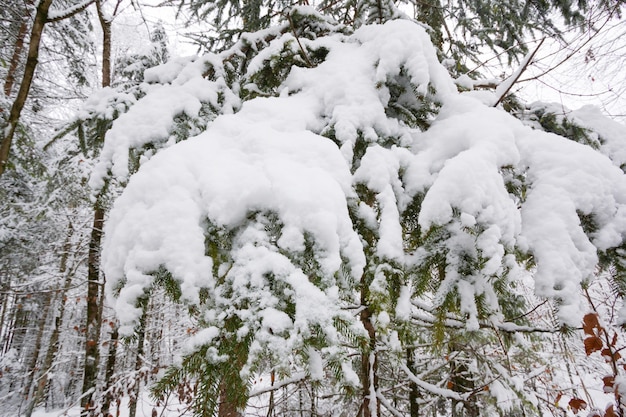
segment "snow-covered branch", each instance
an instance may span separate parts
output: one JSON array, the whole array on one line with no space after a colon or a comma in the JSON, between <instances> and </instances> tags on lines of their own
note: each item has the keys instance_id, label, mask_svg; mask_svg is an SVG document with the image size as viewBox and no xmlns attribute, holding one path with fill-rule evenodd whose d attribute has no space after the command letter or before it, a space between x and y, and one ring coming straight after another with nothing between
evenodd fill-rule
<instances>
[{"instance_id":1,"label":"snow-covered branch","mask_svg":"<svg viewBox=\"0 0 626 417\"><path fill-rule=\"evenodd\" d=\"M520 77L521 75L526 69L544 42L546 38L542 38L536 48L525 56L517 70L509 77L501 83L496 87L496 94L497 100L493 106L496 107L503 99Z\"/></svg>"},{"instance_id":2,"label":"snow-covered branch","mask_svg":"<svg viewBox=\"0 0 626 417\"><path fill-rule=\"evenodd\" d=\"M95 2L97 0L83 0L83 2L79 3L64 10L54 10L49 12L47 20L47 23L51 23L60 21L71 17L74 15L79 13Z\"/></svg>"},{"instance_id":3,"label":"snow-covered branch","mask_svg":"<svg viewBox=\"0 0 626 417\"><path fill-rule=\"evenodd\" d=\"M277 390L288 385L302 381L306 379L307 375L305 372L300 372L289 378L284 379L269 386L255 388L250 391L249 396L251 398L259 396L263 394Z\"/></svg>"},{"instance_id":4,"label":"snow-covered branch","mask_svg":"<svg viewBox=\"0 0 626 417\"><path fill-rule=\"evenodd\" d=\"M410 380L426 391L432 394L443 397L448 398L459 401L466 401L469 395L456 392L449 389L440 387L424 381L419 378L403 363L399 363L400 368L407 376Z\"/></svg>"},{"instance_id":5,"label":"snow-covered branch","mask_svg":"<svg viewBox=\"0 0 626 417\"><path fill-rule=\"evenodd\" d=\"M544 328L532 326L517 325L517 324L509 322L485 322L481 321L479 324L479 328L490 329L496 329L499 331L510 333L556 333L560 331L560 328ZM421 310L412 313L411 317L415 320L429 324L433 324L436 322L436 318L432 315L431 310L427 305L417 300L413 300L412 304ZM443 325L447 327L461 329L466 328L466 323L451 314L446 314L447 319L443 320Z\"/></svg>"}]
</instances>

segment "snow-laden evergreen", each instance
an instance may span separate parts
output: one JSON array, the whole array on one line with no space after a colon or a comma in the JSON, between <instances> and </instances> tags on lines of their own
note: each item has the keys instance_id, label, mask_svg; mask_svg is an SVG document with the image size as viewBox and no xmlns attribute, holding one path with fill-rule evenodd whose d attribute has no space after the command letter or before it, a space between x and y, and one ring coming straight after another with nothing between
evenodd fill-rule
<instances>
[{"instance_id":1,"label":"snow-laden evergreen","mask_svg":"<svg viewBox=\"0 0 626 417\"><path fill-rule=\"evenodd\" d=\"M527 331L520 277L532 276L535 296L555 300L562 325L578 326L586 309L580 289L595 279L601 256L623 245L626 234L626 181L619 149L605 144L604 151L531 127L498 108L488 106L496 100L474 92L459 93L422 27L406 19L365 26L351 33L307 8L296 8L291 24L249 36L229 51L192 60L171 62L146 73L145 95L112 125L92 185L98 191L110 172L123 181L129 174L129 154L142 151L142 165L117 200L106 224L103 266L123 333L130 336L142 317L142 302L158 284L189 305L201 328L188 340L178 366L168 373L160 389L173 389L178 378L196 377L207 392L196 399L196 411L214 406L224 380L245 391L250 376L272 370L286 377L304 368L312 381L324 378L320 363L333 370L333 380L350 391L361 386L373 416L381 406L393 408L379 388L377 358L382 357L426 393L466 404L477 401L473 386L446 386L431 372L419 376L404 363L403 354L425 336L442 349L442 326L464 329L466 338L487 337L485 328L508 332ZM523 378L494 359L481 364L458 361L468 374L482 374L499 409L542 406ZM206 124L205 132L176 144L176 121L182 115ZM452 341L446 348L461 360L467 351ZM432 323L433 330L418 330L415 323ZM247 70L238 79L233 68ZM364 361L351 359L356 352ZM203 105L210 109L201 117Z\"/></svg>"}]
</instances>

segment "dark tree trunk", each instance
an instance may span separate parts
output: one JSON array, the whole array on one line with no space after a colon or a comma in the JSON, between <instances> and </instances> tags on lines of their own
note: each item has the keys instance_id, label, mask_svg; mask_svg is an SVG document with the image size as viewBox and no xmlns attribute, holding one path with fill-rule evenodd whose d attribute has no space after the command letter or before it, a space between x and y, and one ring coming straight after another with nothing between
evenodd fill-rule
<instances>
[{"instance_id":1,"label":"dark tree trunk","mask_svg":"<svg viewBox=\"0 0 626 417\"><path fill-rule=\"evenodd\" d=\"M138 342L135 363L135 379L133 388L130 394L129 411L129 417L136 417L137 403L140 392L141 378L140 371L143 364L145 335L146 317L146 312L144 308L144 312L140 321L140 329L138 335Z\"/></svg>"},{"instance_id":2,"label":"dark tree trunk","mask_svg":"<svg viewBox=\"0 0 626 417\"><path fill-rule=\"evenodd\" d=\"M4 85L4 93L6 97L10 96L15 82L17 69L22 58L28 26L30 20L29 9L33 4L34 0L27 0L25 3L25 10L18 30L15 44L9 65Z\"/></svg>"},{"instance_id":3,"label":"dark tree trunk","mask_svg":"<svg viewBox=\"0 0 626 417\"><path fill-rule=\"evenodd\" d=\"M30 417L34 407L34 403L31 399L31 393L33 390L33 384L35 380L35 375L38 374L38 370L37 365L41 349L44 332L49 310L52 302L52 293L44 293L43 309L39 318L37 333L33 350L28 367L28 375L23 392L23 400L27 402L28 406L27 407L26 416Z\"/></svg>"},{"instance_id":4,"label":"dark tree trunk","mask_svg":"<svg viewBox=\"0 0 626 417\"><path fill-rule=\"evenodd\" d=\"M93 392L95 389L98 370L99 356L99 342L101 326L100 307L100 288L101 286L99 268L101 239L104 219L104 210L101 206L101 202L97 200L96 204L89 247L88 262L87 318L84 373L81 404L83 415L89 415L93 407Z\"/></svg>"},{"instance_id":5,"label":"dark tree trunk","mask_svg":"<svg viewBox=\"0 0 626 417\"><path fill-rule=\"evenodd\" d=\"M220 399L218 407L218 417L242 417L242 414L238 410L235 404L227 399L227 391L228 387L223 384L222 383L222 387L220 391Z\"/></svg>"},{"instance_id":6,"label":"dark tree trunk","mask_svg":"<svg viewBox=\"0 0 626 417\"><path fill-rule=\"evenodd\" d=\"M38 61L40 41L47 21L48 11L53 0L42 0L38 5L31 33L28 54L22 81L16 97L11 108L6 128L0 131L1 144L0 145L0 177L3 173L7 164L11 145L21 114L28 96Z\"/></svg>"},{"instance_id":7,"label":"dark tree trunk","mask_svg":"<svg viewBox=\"0 0 626 417\"><path fill-rule=\"evenodd\" d=\"M99 341L101 329L101 314L102 310L100 292L100 288L103 284L100 280L100 256L102 232L105 212L101 195L99 195L95 204L92 231L89 247L88 262L87 326L86 339L86 349L83 384L81 405L84 415L88 415L93 406L93 392L96 386L99 358ZM96 4L98 16L103 31L102 74L102 87L109 87L111 82L111 22L106 19L101 8L101 1L97 0Z\"/></svg>"},{"instance_id":8,"label":"dark tree trunk","mask_svg":"<svg viewBox=\"0 0 626 417\"><path fill-rule=\"evenodd\" d=\"M474 391L475 385L470 371L465 363L461 360L455 360L450 361L451 371L450 381L452 385L453 390L460 393L465 393ZM479 417L480 413L476 399L476 396L471 396L468 400L463 403L462 413L457 412L457 408L460 402L456 400L452 400L452 417ZM462 350L463 347L459 345L453 344L451 348L451 352Z\"/></svg>"},{"instance_id":9,"label":"dark tree trunk","mask_svg":"<svg viewBox=\"0 0 626 417\"><path fill-rule=\"evenodd\" d=\"M367 308L369 296L369 287L370 283L365 273L361 279L361 305L365 306L360 315L360 319L364 327L368 334L369 341L367 346L362 353L361 362L361 377L363 393L363 401L359 415L362 417L372 417L372 409L376 410L376 416L380 415L380 404L376 396L378 389L378 372L377 374L378 361L376 351L376 331L371 319L372 313L368 306Z\"/></svg>"},{"instance_id":10,"label":"dark tree trunk","mask_svg":"<svg viewBox=\"0 0 626 417\"><path fill-rule=\"evenodd\" d=\"M66 295L70 288L72 282L73 274L72 270L68 271L67 262L71 248L71 240L74 230L71 222L68 226L68 231L64 245L59 268L60 272L65 275L65 279L62 291L58 295L59 308L58 315L55 319L55 324L48 345L45 357L41 367L41 371L37 381L32 401L27 409L26 416L30 417L34 408L42 402L49 375L55 361L59 346L59 338L64 316Z\"/></svg>"},{"instance_id":11,"label":"dark tree trunk","mask_svg":"<svg viewBox=\"0 0 626 417\"><path fill-rule=\"evenodd\" d=\"M114 381L114 373L116 361L117 349L119 335L118 332L118 326L114 323L111 333L108 355L107 359L105 375L105 379L107 387L111 387ZM108 392L105 397L102 409L102 415L107 416L112 413L109 412L113 398L112 393Z\"/></svg>"},{"instance_id":12,"label":"dark tree trunk","mask_svg":"<svg viewBox=\"0 0 626 417\"><path fill-rule=\"evenodd\" d=\"M410 417L419 417L419 405L417 401L419 397L419 393L417 384L415 382L411 381L409 385L409 405ZM417 374L415 367L414 358L415 350L412 348L408 348L406 352L407 352L407 366L410 371L415 375Z\"/></svg>"}]
</instances>

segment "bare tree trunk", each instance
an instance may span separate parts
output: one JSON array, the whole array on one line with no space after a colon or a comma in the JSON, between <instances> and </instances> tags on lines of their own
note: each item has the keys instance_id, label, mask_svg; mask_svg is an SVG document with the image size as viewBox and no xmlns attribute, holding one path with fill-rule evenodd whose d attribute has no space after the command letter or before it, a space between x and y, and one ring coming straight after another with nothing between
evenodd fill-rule
<instances>
[{"instance_id":1,"label":"bare tree trunk","mask_svg":"<svg viewBox=\"0 0 626 417\"><path fill-rule=\"evenodd\" d=\"M25 10L17 34L15 45L13 51L4 85L4 93L6 97L10 96L14 85L18 66L22 58L27 30L29 21L30 21L29 8L34 4L34 0L25 0Z\"/></svg>"},{"instance_id":2,"label":"bare tree trunk","mask_svg":"<svg viewBox=\"0 0 626 417\"><path fill-rule=\"evenodd\" d=\"M102 308L99 295L100 285L100 256L102 232L105 212L100 194L95 204L92 231L89 247L88 264L87 323L85 365L81 405L84 415L88 415L92 407L93 392L96 386L99 358L99 342L101 327L101 316ZM98 16L103 31L102 74L102 87L110 87L111 79L111 22L105 18L100 0L96 4Z\"/></svg>"},{"instance_id":3,"label":"bare tree trunk","mask_svg":"<svg viewBox=\"0 0 626 417\"><path fill-rule=\"evenodd\" d=\"M23 294L15 295L15 302L13 305L13 309L12 313L13 317L7 342L7 351L15 347L18 349L20 356L20 360L23 360L27 344L26 342L29 325L31 318L31 313L29 309L25 309L24 306L28 301L28 296Z\"/></svg>"},{"instance_id":4,"label":"bare tree trunk","mask_svg":"<svg viewBox=\"0 0 626 417\"><path fill-rule=\"evenodd\" d=\"M111 46L112 42L111 29L111 21L107 20L102 9L102 0L97 0L96 3L98 18L103 32L103 36L102 40L103 44L102 61L102 87L109 87L111 84Z\"/></svg>"},{"instance_id":5,"label":"bare tree trunk","mask_svg":"<svg viewBox=\"0 0 626 417\"><path fill-rule=\"evenodd\" d=\"M365 274L361 279L361 305L366 307L360 312L360 319L364 327L368 334L369 342L366 350L362 353L361 362L361 377L363 392L363 401L359 415L362 417L372 417L380 415L380 404L376 396L378 388L378 373L377 375L378 362L376 352L376 331L371 319L372 313L368 306L367 308L369 295L369 283Z\"/></svg>"},{"instance_id":6,"label":"bare tree trunk","mask_svg":"<svg viewBox=\"0 0 626 417\"><path fill-rule=\"evenodd\" d=\"M452 385L453 390L460 393L465 393L474 391L475 385L470 371L463 359L454 360L450 361L451 371L450 381ZM476 396L471 396L467 401L463 403L463 411L458 412L457 408L460 405L458 400L452 400L452 417L477 417L481 414L476 400ZM451 352L462 350L464 346L453 344L451 348Z\"/></svg>"},{"instance_id":7,"label":"bare tree trunk","mask_svg":"<svg viewBox=\"0 0 626 417\"><path fill-rule=\"evenodd\" d=\"M417 384L415 382L411 381L409 385L410 390L409 393L409 405L410 417L419 417L419 405L417 401L419 397L419 393ZM410 371L415 375L417 374L415 367L414 359L415 349L413 348L407 348L407 366Z\"/></svg>"},{"instance_id":8,"label":"bare tree trunk","mask_svg":"<svg viewBox=\"0 0 626 417\"><path fill-rule=\"evenodd\" d=\"M28 367L28 376L23 391L23 401L29 401L27 409L26 413L28 417L32 414L33 404L33 400L30 401L31 393L37 372L37 364L39 357L46 323L52 300L52 293L44 293L43 308L39 320L37 334L33 350Z\"/></svg>"},{"instance_id":9,"label":"bare tree trunk","mask_svg":"<svg viewBox=\"0 0 626 417\"><path fill-rule=\"evenodd\" d=\"M38 6L31 34L28 54L22 81L16 97L11 108L7 125L0 133L1 142L0 147L0 177L6 168L11 145L20 116L28 96L36 68L38 63L39 47L44 28L47 21L48 11L53 0L41 0Z\"/></svg>"},{"instance_id":10,"label":"bare tree trunk","mask_svg":"<svg viewBox=\"0 0 626 417\"><path fill-rule=\"evenodd\" d=\"M92 230L89 247L88 262L87 318L84 374L82 392L81 407L83 411L83 415L90 415L92 407L93 392L95 389L98 370L99 356L99 343L101 327L101 322L99 300L100 284L100 271L99 267L100 257L100 248L104 218L104 210L101 206L101 202L97 200L95 209Z\"/></svg>"},{"instance_id":11,"label":"bare tree trunk","mask_svg":"<svg viewBox=\"0 0 626 417\"><path fill-rule=\"evenodd\" d=\"M3 294L0 294L2 297L2 309L0 315L0 341L1 345L0 354L4 355L8 351L9 341L13 320L12 317L10 319L9 305L13 303L14 295L10 293L10 286L8 282L7 285L2 287ZM5 323L5 320L9 320L9 323Z\"/></svg>"},{"instance_id":12,"label":"bare tree trunk","mask_svg":"<svg viewBox=\"0 0 626 417\"><path fill-rule=\"evenodd\" d=\"M137 402L140 392L141 378L140 371L143 364L144 348L147 313L147 306L148 302L146 299L139 325L137 352L135 362L135 379L133 389L130 395L129 412L129 417L136 417Z\"/></svg>"},{"instance_id":13,"label":"bare tree trunk","mask_svg":"<svg viewBox=\"0 0 626 417\"><path fill-rule=\"evenodd\" d=\"M60 263L59 271L66 276L62 290L57 297L60 301L58 315L55 319L55 325L51 335L46 353L36 385L32 400L26 412L26 416L30 417L35 407L40 404L43 397L48 380L49 373L55 361L59 346L59 338L65 310L65 297L71 285L73 276L73 270L68 271L67 262L71 248L71 239L74 232L73 225L69 223Z\"/></svg>"},{"instance_id":14,"label":"bare tree trunk","mask_svg":"<svg viewBox=\"0 0 626 417\"><path fill-rule=\"evenodd\" d=\"M218 417L241 417L242 415L237 409L236 405L227 399L227 393L228 387L223 383L220 392L220 399L218 409Z\"/></svg>"},{"instance_id":15,"label":"bare tree trunk","mask_svg":"<svg viewBox=\"0 0 626 417\"><path fill-rule=\"evenodd\" d=\"M106 366L105 377L107 388L111 386L113 382L116 360L118 340L119 336L117 324L114 324L111 333L109 344L109 348ZM113 398L112 394L108 392L105 396L103 406L101 412L103 416L107 416L111 414L109 412Z\"/></svg>"}]
</instances>

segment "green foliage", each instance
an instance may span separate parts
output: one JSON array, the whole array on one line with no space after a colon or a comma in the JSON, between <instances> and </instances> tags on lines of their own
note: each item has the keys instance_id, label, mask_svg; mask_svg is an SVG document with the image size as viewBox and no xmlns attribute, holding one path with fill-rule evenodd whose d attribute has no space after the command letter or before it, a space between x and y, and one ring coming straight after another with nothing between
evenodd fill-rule
<instances>
[{"instance_id":1,"label":"green foliage","mask_svg":"<svg viewBox=\"0 0 626 417\"><path fill-rule=\"evenodd\" d=\"M281 376L289 376L295 363L306 368L311 350L322 351L329 347L328 330L317 323L312 323L304 330L265 328L262 313L268 306L281 312L295 322L298 308L292 283L280 272L266 272L256 277L257 271L248 270L239 257L241 252L253 247L266 249L271 253L280 254L299 270L318 288L325 289L332 285L333 280L342 281L336 277L324 276L318 260L318 248L312 236L305 233L303 249L296 251L284 249L278 243L283 233L284 224L276 212L251 211L236 227L224 227L205 221L205 251L213 262L214 284L201 293L199 305L190 305L190 313L201 329L215 329L220 334L211 340L201 342L193 352L185 356L181 364L168 370L163 378L154 386L153 395L157 398L187 386L194 386L194 395L182 396L192 407L197 416L214 415L217 405L217 399L239 409L245 406L250 387L248 376L272 371ZM344 317L336 316L332 323L341 337L354 346L362 346L363 336L355 330L352 323ZM155 285L163 286L174 301L181 299L180 286L165 269L155 272ZM287 354L268 348L273 343L294 343L298 338L293 351ZM336 363L345 362L345 356L341 350L333 349L329 361ZM336 371L340 386L343 372L340 366ZM346 385L345 389L349 391L354 388Z\"/></svg>"},{"instance_id":2,"label":"green foliage","mask_svg":"<svg viewBox=\"0 0 626 417\"><path fill-rule=\"evenodd\" d=\"M181 402L190 404L195 416L202 417L213 417L217 410L219 402L224 401L242 408L245 403L246 398L244 393L248 390L247 381L242 381L237 368L237 359L244 354L248 348L244 340L234 346L229 346L225 342L216 352L214 347L203 346L196 351L185 356L180 366L172 366L167 369L164 376L152 386L151 393L154 399L162 398L173 393L177 394ZM230 355L226 356L220 354L219 350L229 351Z\"/></svg>"},{"instance_id":3,"label":"green foliage","mask_svg":"<svg viewBox=\"0 0 626 417\"><path fill-rule=\"evenodd\" d=\"M235 43L242 33L253 32L268 28L274 20L275 16L293 4L280 0L201 0L188 3L180 0L178 6L179 13L184 9L190 13L189 24L196 22L206 22L211 24L213 31L209 34L196 35L194 40L206 51L217 51L226 49Z\"/></svg>"},{"instance_id":4,"label":"green foliage","mask_svg":"<svg viewBox=\"0 0 626 417\"><path fill-rule=\"evenodd\" d=\"M390 94L389 102L386 108L386 113L388 117L397 119L401 121L411 128L418 128L422 130L427 130L439 109L439 105L434 98L436 92L432 86L429 86L429 91L426 95L418 91L417 87L411 84L410 78L407 74L406 69L402 67L398 76L388 80L385 85L388 89Z\"/></svg>"},{"instance_id":5,"label":"green foliage","mask_svg":"<svg viewBox=\"0 0 626 417\"><path fill-rule=\"evenodd\" d=\"M539 123L544 130L567 138L574 141L591 147L596 150L600 148L601 144L600 139L596 133L586 128L582 127L561 112L558 113L547 107L538 107L533 109L533 114L530 119Z\"/></svg>"},{"instance_id":6,"label":"green foliage","mask_svg":"<svg viewBox=\"0 0 626 417\"><path fill-rule=\"evenodd\" d=\"M309 66L308 61L308 54L299 48L298 43L295 39L286 39L283 44L282 50L268 58L258 71L252 74L249 79L251 83L244 87L246 94L244 94L244 99L251 99L258 96L276 96L278 93L278 88L282 83L293 67L304 67Z\"/></svg>"}]
</instances>

